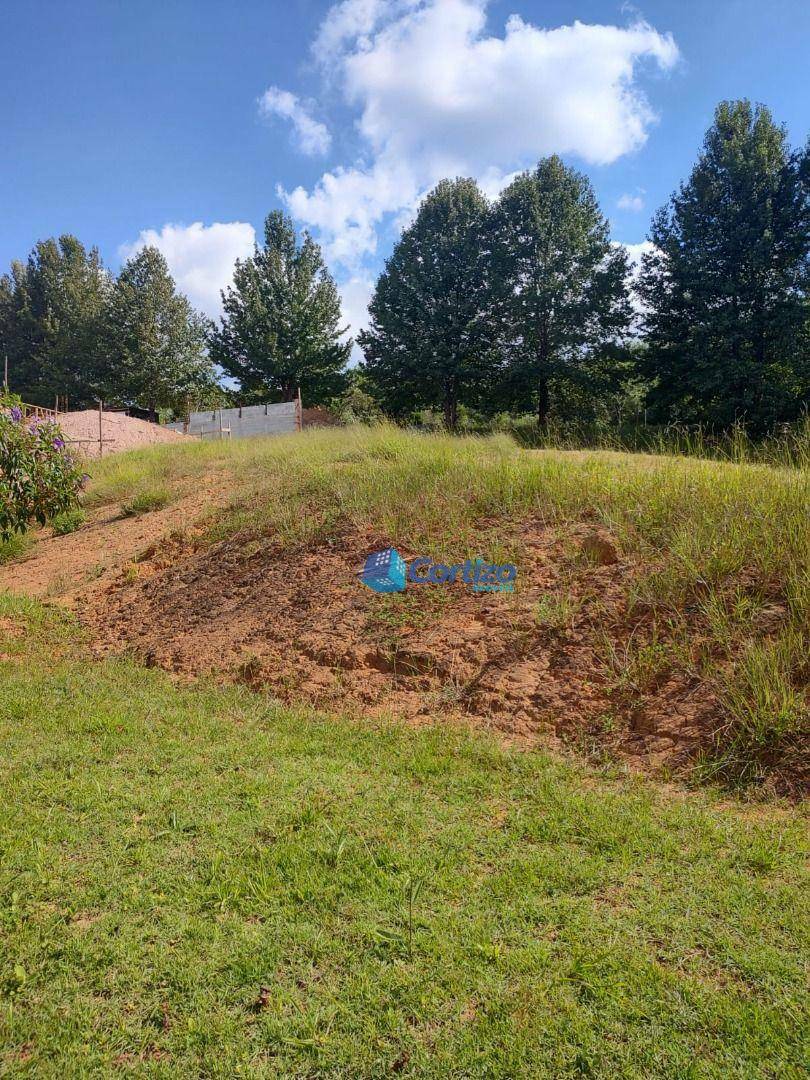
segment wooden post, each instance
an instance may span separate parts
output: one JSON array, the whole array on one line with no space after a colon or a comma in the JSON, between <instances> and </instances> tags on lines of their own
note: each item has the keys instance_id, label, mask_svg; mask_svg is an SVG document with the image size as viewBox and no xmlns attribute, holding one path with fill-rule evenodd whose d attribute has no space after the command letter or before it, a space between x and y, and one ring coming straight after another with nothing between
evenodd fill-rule
<instances>
[{"instance_id":1,"label":"wooden post","mask_svg":"<svg viewBox=\"0 0 810 1080\"><path fill-rule=\"evenodd\" d=\"M296 407L296 430L301 431L303 427L302 402L300 385L297 390Z\"/></svg>"},{"instance_id":2,"label":"wooden post","mask_svg":"<svg viewBox=\"0 0 810 1080\"><path fill-rule=\"evenodd\" d=\"M103 457L103 404L102 400L99 400L99 458Z\"/></svg>"}]
</instances>

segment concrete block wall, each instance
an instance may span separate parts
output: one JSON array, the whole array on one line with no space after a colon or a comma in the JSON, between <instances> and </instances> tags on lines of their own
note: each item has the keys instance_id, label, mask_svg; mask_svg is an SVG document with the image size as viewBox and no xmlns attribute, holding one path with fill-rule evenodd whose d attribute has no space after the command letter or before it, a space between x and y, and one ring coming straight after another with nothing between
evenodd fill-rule
<instances>
[{"instance_id":1,"label":"concrete block wall","mask_svg":"<svg viewBox=\"0 0 810 1080\"><path fill-rule=\"evenodd\" d=\"M298 401L190 413L188 425L181 422L166 425L171 429L206 438L219 438L221 428L223 438L238 438L251 436L289 433L301 429Z\"/></svg>"}]
</instances>

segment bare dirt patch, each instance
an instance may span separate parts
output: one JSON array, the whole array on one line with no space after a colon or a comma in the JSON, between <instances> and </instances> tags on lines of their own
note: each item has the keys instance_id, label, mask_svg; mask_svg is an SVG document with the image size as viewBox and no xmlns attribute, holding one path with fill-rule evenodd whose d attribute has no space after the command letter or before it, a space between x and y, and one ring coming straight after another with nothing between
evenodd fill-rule
<instances>
[{"instance_id":1,"label":"bare dirt patch","mask_svg":"<svg viewBox=\"0 0 810 1080\"><path fill-rule=\"evenodd\" d=\"M123 517L119 505L105 506L90 512L87 521L74 532L63 536L52 536L49 529L40 530L30 553L21 560L0 566L0 588L25 595L54 600L68 607L79 607L96 602L90 598L105 594L107 589L145 549L159 542L171 531L193 531L201 514L224 500L221 479L217 483L205 481L197 485L194 492L161 510L137 516Z\"/></svg>"},{"instance_id":2,"label":"bare dirt patch","mask_svg":"<svg viewBox=\"0 0 810 1080\"><path fill-rule=\"evenodd\" d=\"M240 536L205 550L183 540L163 544L139 564L137 579L117 578L84 602L81 616L90 628L100 653L133 652L141 661L186 676L210 676L262 688L285 702L308 702L319 708L394 716L418 723L442 717L481 724L514 739L573 744L589 753L612 753L639 767L678 766L693 754L710 728L716 706L707 687L663 663L648 686L633 688L631 709L622 700L620 656L631 636L636 646L650 636L648 615L627 611L627 584L637 568L586 522L560 536L543 524L529 523L521 528L520 588L513 594L476 594L465 584L409 586L405 593L382 596L366 588L356 576L368 552L386 546L386 540L369 532L338 536L310 551L292 554L277 549L270 541L247 542ZM406 558L425 553L400 549Z\"/></svg>"}]
</instances>

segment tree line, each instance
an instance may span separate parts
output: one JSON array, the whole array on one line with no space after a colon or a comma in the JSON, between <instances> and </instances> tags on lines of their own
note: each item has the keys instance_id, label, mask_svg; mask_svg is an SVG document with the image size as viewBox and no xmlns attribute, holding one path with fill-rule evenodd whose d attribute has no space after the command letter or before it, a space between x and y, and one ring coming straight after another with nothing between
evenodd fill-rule
<instances>
[{"instance_id":1,"label":"tree line","mask_svg":"<svg viewBox=\"0 0 810 1080\"><path fill-rule=\"evenodd\" d=\"M610 229L588 179L554 155L516 177L492 203L472 179L443 180L424 200L387 261L370 302L368 327L357 336L364 360L347 372L352 343L346 339L338 292L317 243L279 211L269 215L253 256L237 263L218 326L200 316L176 290L163 257L154 247L141 249L114 278L74 236L45 241L0 281L0 347L8 356L17 392L44 405L59 393L78 406L96 398L178 412L229 396L245 402L289 399L300 386L308 404L361 403L361 409L407 421L423 410L435 411L455 430L462 410L485 418L497 413L534 414L541 429L552 420L587 422L641 409L652 423L698 424L719 430L742 421L755 436L800 416L810 402L810 146L794 150L766 107L739 101L720 104L691 175L652 220L649 250L634 273L624 247L611 241ZM237 389L223 391L223 373Z\"/></svg>"},{"instance_id":2,"label":"tree line","mask_svg":"<svg viewBox=\"0 0 810 1080\"><path fill-rule=\"evenodd\" d=\"M651 248L633 282L625 249L610 240L609 227L587 178L552 155L515 179L491 205L472 179L444 181L426 198L389 259L370 304L370 327L360 335L366 386L391 414L402 417L419 406L442 410L447 427L455 427L460 405L485 413L534 411L542 428L551 418L593 420L612 403L634 403L655 423L677 422L724 428L741 421L754 435L799 416L810 400L810 147L794 151L766 108L742 101L720 104L692 174L654 218L650 233Z\"/></svg>"},{"instance_id":3,"label":"tree line","mask_svg":"<svg viewBox=\"0 0 810 1080\"><path fill-rule=\"evenodd\" d=\"M309 403L329 401L346 389L345 368L353 343L344 341L337 290L317 244L307 235L299 242L291 221L278 211L267 217L263 244L235 267L234 284L223 293L224 316L218 326L195 310L177 289L161 251L147 245L131 257L115 277L103 266L98 253L70 235L38 242L25 263L14 262L9 273L0 278L0 364L8 362L10 388L27 402L45 406L67 401L70 408L87 407L100 399L111 404L182 415L192 409L227 403L236 396L242 401L290 400L301 386ZM223 374L234 380L237 390L223 388Z\"/></svg>"}]
</instances>

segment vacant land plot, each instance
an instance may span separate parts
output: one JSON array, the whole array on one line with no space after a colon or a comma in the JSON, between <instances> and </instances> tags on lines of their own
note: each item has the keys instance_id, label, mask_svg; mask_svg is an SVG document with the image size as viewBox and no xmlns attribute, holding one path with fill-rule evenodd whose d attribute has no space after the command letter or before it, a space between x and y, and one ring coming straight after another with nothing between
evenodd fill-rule
<instances>
[{"instance_id":1,"label":"vacant land plot","mask_svg":"<svg viewBox=\"0 0 810 1080\"><path fill-rule=\"evenodd\" d=\"M287 702L427 722L440 716L497 729L508 736L625 760L635 767L765 782L784 792L807 786L808 670L808 480L803 471L607 453L524 452L507 439L463 440L411 435L385 427L370 431L320 431L281 439L155 449L99 463L88 497L90 514L108 513L111 540L122 528L121 513L135 519L144 543L96 581L94 563L64 579L64 552L81 549L83 535L103 544L104 527L47 542L24 563L0 571L0 585L31 593L32 581L74 602L100 653L129 653L179 674L246 682ZM516 562L519 577L515 594L475 594L464 584L412 588L384 598L359 585L357 573L368 553L391 544L406 557L428 555L453 564L475 556ZM152 507L159 507L160 528L149 526Z\"/></svg>"},{"instance_id":2,"label":"vacant land plot","mask_svg":"<svg viewBox=\"0 0 810 1080\"><path fill-rule=\"evenodd\" d=\"M68 536L42 536L1 574L0 665L0 1070L11 1075L549 1077L801 1077L806 1023L807 821L799 796L807 775L807 477L799 471L625 455L520 452L508 439L457 440L382 429L304 433L289 439L151 449L94 464L85 524ZM518 564L515 594L475 595L462 586L416 587L379 597L356 580L364 555L386 545L455 562L478 555ZM119 554L93 573L104 536L118 536ZM69 553L74 542L70 581L47 576Z\"/></svg>"}]
</instances>

